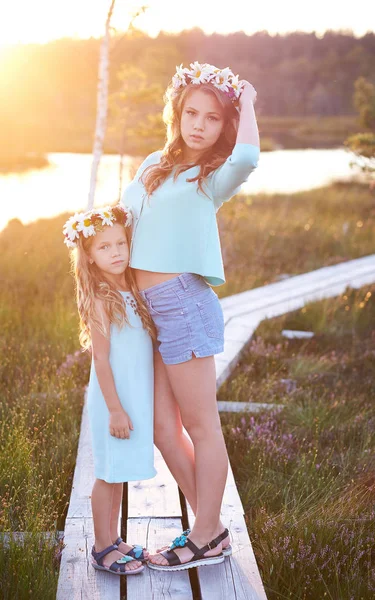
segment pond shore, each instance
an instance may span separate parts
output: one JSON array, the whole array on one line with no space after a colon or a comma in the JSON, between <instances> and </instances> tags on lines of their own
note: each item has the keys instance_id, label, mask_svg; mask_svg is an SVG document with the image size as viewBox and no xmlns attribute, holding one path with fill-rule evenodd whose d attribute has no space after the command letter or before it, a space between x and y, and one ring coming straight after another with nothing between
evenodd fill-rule
<instances>
[{"instance_id":1,"label":"pond shore","mask_svg":"<svg viewBox=\"0 0 375 600\"><path fill-rule=\"evenodd\" d=\"M316 116L305 117L301 116L287 117L264 116L260 115L258 119L262 152L284 149L303 149L308 148L325 149L342 147L346 138L360 129L355 115L322 117ZM8 154L8 148L0 143L0 172L21 172L29 168L44 168L43 157L50 153L92 153L92 122L89 128L84 128L79 131L72 131L68 128L64 128L63 135L60 129L43 131L44 139L40 131L32 129L28 134L28 147L17 147L17 142L13 143L11 155ZM148 147L144 140L139 147L134 146L124 148L124 154L135 156L145 156L157 146L163 147L163 139L158 143L155 139L152 148ZM105 155L118 154L118 148L106 141L104 148Z\"/></svg>"},{"instance_id":2,"label":"pond shore","mask_svg":"<svg viewBox=\"0 0 375 600\"><path fill-rule=\"evenodd\" d=\"M28 154L12 156L0 156L0 174L17 173L22 173L29 170L42 169L50 166L50 163L46 155L41 154L29 153Z\"/></svg>"}]
</instances>

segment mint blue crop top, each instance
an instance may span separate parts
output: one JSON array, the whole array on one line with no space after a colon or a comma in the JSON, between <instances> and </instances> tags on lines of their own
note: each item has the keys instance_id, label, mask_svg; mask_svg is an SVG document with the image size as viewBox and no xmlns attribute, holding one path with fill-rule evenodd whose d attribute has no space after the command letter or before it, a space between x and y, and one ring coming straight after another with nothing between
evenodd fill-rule
<instances>
[{"instance_id":1,"label":"mint blue crop top","mask_svg":"<svg viewBox=\"0 0 375 600\"><path fill-rule=\"evenodd\" d=\"M232 153L222 165L208 175L203 187L208 197L199 190L197 182L187 182L187 179L197 176L200 168L195 166L183 172L173 181L174 170L148 199L144 186L139 179L146 167L160 162L162 151L155 151L143 161L134 178L125 188L121 200L122 204L132 209L134 221L129 263L133 268L156 272L171 273L179 273L188 272L202 275L209 284L216 286L225 283L224 272L216 214L221 205L239 191L242 184L256 167L259 156L259 147L246 143L236 143Z\"/></svg>"}]
</instances>

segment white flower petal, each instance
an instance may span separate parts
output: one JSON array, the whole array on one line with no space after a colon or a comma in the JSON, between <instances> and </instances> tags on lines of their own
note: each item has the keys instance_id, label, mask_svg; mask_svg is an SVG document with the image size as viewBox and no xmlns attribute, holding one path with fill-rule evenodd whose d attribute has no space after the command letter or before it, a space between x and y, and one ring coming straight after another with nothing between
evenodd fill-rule
<instances>
[{"instance_id":1,"label":"white flower petal","mask_svg":"<svg viewBox=\"0 0 375 600\"><path fill-rule=\"evenodd\" d=\"M64 242L69 248L75 248L77 244L69 239L70 238L65 237Z\"/></svg>"}]
</instances>

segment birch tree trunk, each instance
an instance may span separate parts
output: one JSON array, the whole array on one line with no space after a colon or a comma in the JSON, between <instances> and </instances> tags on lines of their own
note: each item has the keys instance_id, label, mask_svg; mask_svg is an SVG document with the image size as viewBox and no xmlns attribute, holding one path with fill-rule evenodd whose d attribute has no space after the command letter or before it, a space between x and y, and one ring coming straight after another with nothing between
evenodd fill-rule
<instances>
[{"instance_id":1,"label":"birch tree trunk","mask_svg":"<svg viewBox=\"0 0 375 600\"><path fill-rule=\"evenodd\" d=\"M89 192L88 199L88 210L92 209L94 205L95 193L98 169L103 152L103 145L106 129L108 98L109 55L110 33L110 23L116 0L111 0L111 4L107 16L105 28L105 34L101 43L100 52L98 80L97 97L97 108L95 132L93 151L93 159L91 171Z\"/></svg>"}]
</instances>

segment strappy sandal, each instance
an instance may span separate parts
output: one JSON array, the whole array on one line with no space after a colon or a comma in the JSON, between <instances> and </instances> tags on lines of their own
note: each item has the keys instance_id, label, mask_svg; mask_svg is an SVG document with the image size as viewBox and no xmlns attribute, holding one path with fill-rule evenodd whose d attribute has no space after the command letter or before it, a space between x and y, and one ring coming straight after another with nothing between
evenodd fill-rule
<instances>
[{"instance_id":1,"label":"strappy sandal","mask_svg":"<svg viewBox=\"0 0 375 600\"><path fill-rule=\"evenodd\" d=\"M225 557L228 556L232 555L233 550L231 545L230 543L224 548L222 548L222 552ZM221 538L220 539L220 541L223 541L225 538L229 536L229 531L226 527L223 532L219 535L217 539Z\"/></svg>"},{"instance_id":2,"label":"strappy sandal","mask_svg":"<svg viewBox=\"0 0 375 600\"><path fill-rule=\"evenodd\" d=\"M186 529L180 536L176 537L173 541L166 549L171 550L177 547L181 547L180 541L183 541L183 538L188 536L191 532L191 529ZM232 555L233 550L231 544L229 544L224 548L222 548L222 553L225 557ZM223 532L215 539L219 539L222 541L229 536L229 531L226 527Z\"/></svg>"},{"instance_id":3,"label":"strappy sandal","mask_svg":"<svg viewBox=\"0 0 375 600\"><path fill-rule=\"evenodd\" d=\"M103 564L103 558L113 550L118 550L117 546L113 544L98 552L94 551L94 545L91 552L93 559L91 564L95 569L107 571L117 575L134 575L143 571L145 566L141 565L138 569L126 570L126 563L136 560L129 556L124 555L119 560L115 561L108 567Z\"/></svg>"},{"instance_id":4,"label":"strappy sandal","mask_svg":"<svg viewBox=\"0 0 375 600\"><path fill-rule=\"evenodd\" d=\"M155 564L150 561L147 563L150 569L164 571L173 571L184 570L196 567L222 563L225 557L221 551L217 556L205 557L203 556L206 552L213 549L219 545L221 541L221 536L219 536L200 549L187 537L182 535L177 538L179 541L175 547L182 547L187 546L194 554L192 558L189 561L182 563L178 555L171 549L163 551L160 554L168 560L169 565L159 565Z\"/></svg>"},{"instance_id":5,"label":"strappy sandal","mask_svg":"<svg viewBox=\"0 0 375 600\"><path fill-rule=\"evenodd\" d=\"M148 557L146 558L143 551L147 549L146 548L141 546L142 545L133 545L131 550L129 552L125 553L125 556L129 556L139 561L144 562L148 560ZM114 543L114 545L119 546L124 540L120 537L118 537Z\"/></svg>"}]
</instances>

